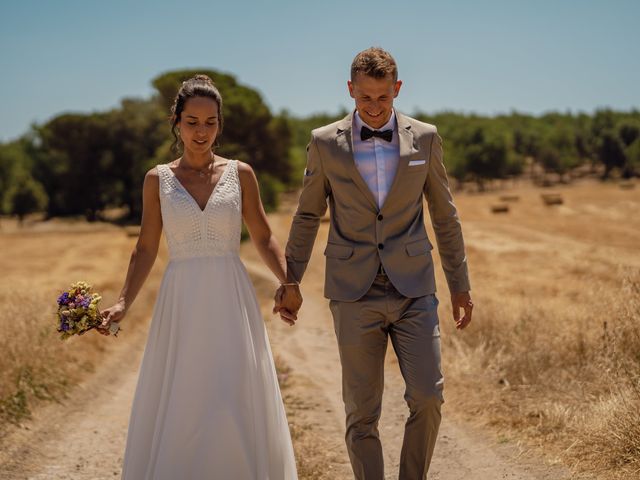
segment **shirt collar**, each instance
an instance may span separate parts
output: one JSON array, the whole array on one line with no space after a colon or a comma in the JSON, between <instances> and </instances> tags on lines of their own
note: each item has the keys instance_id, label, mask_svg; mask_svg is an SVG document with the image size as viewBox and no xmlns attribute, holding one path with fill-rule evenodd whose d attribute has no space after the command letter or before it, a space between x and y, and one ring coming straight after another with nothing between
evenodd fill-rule
<instances>
[{"instance_id":1,"label":"shirt collar","mask_svg":"<svg viewBox=\"0 0 640 480\"><path fill-rule=\"evenodd\" d=\"M392 113L388 121L381 127L376 129L370 126L363 121L360 116L357 109L353 117L354 119L354 131L359 132L364 125L369 129L379 131L389 130L395 131L396 123L396 118L395 109L392 109Z\"/></svg>"}]
</instances>

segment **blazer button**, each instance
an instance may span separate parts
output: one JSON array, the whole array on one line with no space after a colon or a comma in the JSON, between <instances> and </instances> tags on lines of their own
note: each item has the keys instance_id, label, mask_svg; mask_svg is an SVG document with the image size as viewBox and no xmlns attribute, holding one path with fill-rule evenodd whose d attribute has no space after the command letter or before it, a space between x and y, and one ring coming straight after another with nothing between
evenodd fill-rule
<instances>
[{"instance_id":1,"label":"blazer button","mask_svg":"<svg viewBox=\"0 0 640 480\"><path fill-rule=\"evenodd\" d=\"M384 215L380 214L377 216L377 220L381 221L383 220L383 216Z\"/></svg>"},{"instance_id":2,"label":"blazer button","mask_svg":"<svg viewBox=\"0 0 640 480\"><path fill-rule=\"evenodd\" d=\"M378 249L381 250L385 249L384 248L384 245L381 243L378 244Z\"/></svg>"}]
</instances>

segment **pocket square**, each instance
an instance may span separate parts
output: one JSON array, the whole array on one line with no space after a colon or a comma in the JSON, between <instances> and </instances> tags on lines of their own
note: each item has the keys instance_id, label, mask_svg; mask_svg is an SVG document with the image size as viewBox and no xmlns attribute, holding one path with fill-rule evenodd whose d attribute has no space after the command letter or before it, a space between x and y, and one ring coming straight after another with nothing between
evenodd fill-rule
<instances>
[{"instance_id":1,"label":"pocket square","mask_svg":"<svg viewBox=\"0 0 640 480\"><path fill-rule=\"evenodd\" d=\"M426 160L411 160L408 165L410 166L414 166L421 165L426 163Z\"/></svg>"}]
</instances>

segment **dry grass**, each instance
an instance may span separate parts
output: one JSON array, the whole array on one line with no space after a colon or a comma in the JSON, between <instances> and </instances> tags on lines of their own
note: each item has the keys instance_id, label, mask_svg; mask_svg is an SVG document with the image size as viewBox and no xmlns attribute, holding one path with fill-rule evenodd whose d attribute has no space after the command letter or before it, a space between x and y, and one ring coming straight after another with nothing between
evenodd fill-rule
<instances>
[{"instance_id":1,"label":"dry grass","mask_svg":"<svg viewBox=\"0 0 640 480\"><path fill-rule=\"evenodd\" d=\"M498 194L460 195L455 199L461 213L468 252L476 311L471 329L455 333L442 287L443 363L447 380L447 405L501 431L505 441L526 439L530 448L539 449L553 461L560 460L571 466L578 476L590 471L605 479L640 479L640 248L640 188L621 189L617 184L588 183L559 189L565 203L548 208L539 200L542 190L526 187L503 194L519 196L504 215L493 215L489 206L499 201ZM64 343L55 339L54 302L59 290L80 279L88 280L105 295L104 304L112 301L121 285L134 239L118 228L98 225L46 223L22 231L0 224L0 244L4 255L0 260L0 422L18 421L43 399L62 399L67 388L90 373L93 366L107 357L111 342L93 334ZM304 396L305 386L280 363L279 371L302 479L330 479L337 455L318 441L325 429L313 399ZM149 314L163 263L159 261L129 320L143 319ZM271 293L271 284L256 282L258 292ZM439 285L445 284L440 272Z\"/></svg>"},{"instance_id":2,"label":"dry grass","mask_svg":"<svg viewBox=\"0 0 640 480\"><path fill-rule=\"evenodd\" d=\"M640 211L640 196L629 190L623 193L614 185L587 184L568 188L562 192L566 204L551 212L540 203L534 190L522 192L520 201L508 217L489 216L482 208L494 200L490 196L462 197L457 200L462 213L472 275L476 311L473 328L461 334L454 333L449 322L444 322L444 364L449 381L449 399L461 410L500 430L509 438L527 438L530 445L543 451L553 460L559 459L573 468L576 475L595 474L600 478L622 479L640 478L640 250L640 218L632 213Z\"/></svg>"},{"instance_id":3,"label":"dry grass","mask_svg":"<svg viewBox=\"0 0 640 480\"><path fill-rule=\"evenodd\" d=\"M311 480L329 480L333 478L331 464L332 454L323 449L323 443L318 440L317 430L319 426L310 421L306 413L315 409L318 406L293 393L292 383L298 381L290 375L291 371L281 358L275 357L276 368L289 423L289 427L295 452L298 474L300 478Z\"/></svg>"},{"instance_id":4,"label":"dry grass","mask_svg":"<svg viewBox=\"0 0 640 480\"><path fill-rule=\"evenodd\" d=\"M34 399L59 399L71 379L68 375L74 373L67 368L73 359L65 355L61 355L58 346L53 340L53 333L43 325L41 309L47 302L43 295L28 295L19 291L2 291L0 295L0 305L3 305L0 321L2 332L0 339L0 351L4 352L0 359L0 420L15 423L28 416Z\"/></svg>"},{"instance_id":5,"label":"dry grass","mask_svg":"<svg viewBox=\"0 0 640 480\"><path fill-rule=\"evenodd\" d=\"M55 314L57 295L71 283L80 280L88 280L103 296L102 307L115 299L125 274L130 252L136 240L128 237L124 230L106 225L60 222L41 223L21 229L4 219L0 227L0 239L3 255L0 259L0 353L0 437L9 423L19 424L43 400L63 401L69 388L89 375L97 363L106 358L114 342L127 342L126 335L115 340L102 337L93 333L63 342L57 338ZM157 267L150 277L151 287L143 291L124 328L130 330L143 323L153 301L153 285L160 281Z\"/></svg>"}]
</instances>

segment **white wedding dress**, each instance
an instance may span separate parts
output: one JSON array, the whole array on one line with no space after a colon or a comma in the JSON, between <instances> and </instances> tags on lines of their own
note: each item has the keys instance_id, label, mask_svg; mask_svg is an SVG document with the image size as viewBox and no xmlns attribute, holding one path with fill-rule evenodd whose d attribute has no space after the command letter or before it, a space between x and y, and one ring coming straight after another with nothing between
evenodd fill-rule
<instances>
[{"instance_id":1,"label":"white wedding dress","mask_svg":"<svg viewBox=\"0 0 640 480\"><path fill-rule=\"evenodd\" d=\"M201 480L210 479L233 480L292 480L297 478L292 444L267 335L253 287L239 256L241 225L241 195L237 161L229 161L204 210L200 208L167 165L158 165L163 226L169 248L170 258L158 295L142 362L130 419L122 476L126 480Z\"/></svg>"}]
</instances>

